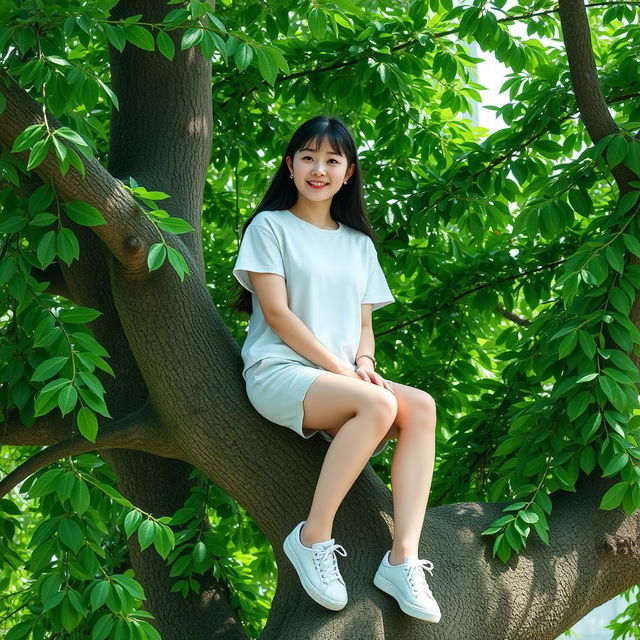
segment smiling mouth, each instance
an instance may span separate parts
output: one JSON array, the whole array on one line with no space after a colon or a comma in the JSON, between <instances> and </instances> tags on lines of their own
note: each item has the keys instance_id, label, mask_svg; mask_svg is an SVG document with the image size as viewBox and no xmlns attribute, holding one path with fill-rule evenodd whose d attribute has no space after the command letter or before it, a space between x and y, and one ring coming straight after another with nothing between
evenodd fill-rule
<instances>
[{"instance_id":1,"label":"smiling mouth","mask_svg":"<svg viewBox=\"0 0 640 640\"><path fill-rule=\"evenodd\" d=\"M317 189L321 189L325 187L328 183L317 182L313 181L307 181L307 185L308 183L312 188Z\"/></svg>"}]
</instances>

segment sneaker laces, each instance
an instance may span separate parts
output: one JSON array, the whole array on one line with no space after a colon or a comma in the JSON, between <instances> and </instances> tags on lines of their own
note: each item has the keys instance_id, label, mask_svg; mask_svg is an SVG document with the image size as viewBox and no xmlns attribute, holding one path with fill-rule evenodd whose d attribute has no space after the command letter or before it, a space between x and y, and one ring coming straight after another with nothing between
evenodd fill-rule
<instances>
[{"instance_id":1,"label":"sneaker laces","mask_svg":"<svg viewBox=\"0 0 640 640\"><path fill-rule=\"evenodd\" d=\"M337 560L334 551L345 557L347 556L347 552L342 545L334 544L328 544L326 546L316 552L314 556L318 561L320 566L320 571L323 581L327 583L332 580L337 579L344 583L337 564Z\"/></svg>"},{"instance_id":2,"label":"sneaker laces","mask_svg":"<svg viewBox=\"0 0 640 640\"><path fill-rule=\"evenodd\" d=\"M425 577L424 570L428 570L431 575L433 575L432 571L434 567L433 563L428 560L411 557L407 559L406 563L408 567L408 578L414 596L417 596L421 592L432 598L433 596Z\"/></svg>"}]
</instances>

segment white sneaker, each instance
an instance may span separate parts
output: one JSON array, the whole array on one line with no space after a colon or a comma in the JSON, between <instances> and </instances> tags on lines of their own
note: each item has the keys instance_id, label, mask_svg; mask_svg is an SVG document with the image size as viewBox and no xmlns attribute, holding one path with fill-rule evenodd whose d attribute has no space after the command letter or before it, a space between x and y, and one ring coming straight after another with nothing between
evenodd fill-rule
<instances>
[{"instance_id":1,"label":"white sneaker","mask_svg":"<svg viewBox=\"0 0 640 640\"><path fill-rule=\"evenodd\" d=\"M439 622L441 615L440 609L426 581L424 568L432 574L433 564L427 560L420 560L415 556L409 556L402 565L390 565L389 560L390 551L387 551L380 564L373 581L377 587L397 600L402 611L408 615L419 619L435 623Z\"/></svg>"},{"instance_id":2,"label":"white sneaker","mask_svg":"<svg viewBox=\"0 0 640 640\"><path fill-rule=\"evenodd\" d=\"M334 544L335 538L315 543L310 547L303 545L300 539L300 532L306 521L301 521L284 540L283 549L296 570L303 588L311 598L326 608L335 611L343 609L347 602L347 595L346 586L338 568L335 552L346 557L347 553L341 545Z\"/></svg>"}]
</instances>

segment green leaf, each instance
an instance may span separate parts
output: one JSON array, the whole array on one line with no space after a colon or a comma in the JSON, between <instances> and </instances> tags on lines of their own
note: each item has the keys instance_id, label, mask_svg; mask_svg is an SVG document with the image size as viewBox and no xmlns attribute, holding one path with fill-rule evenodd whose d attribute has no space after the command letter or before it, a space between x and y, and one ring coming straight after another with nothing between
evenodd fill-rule
<instances>
[{"instance_id":1,"label":"green leaf","mask_svg":"<svg viewBox=\"0 0 640 640\"><path fill-rule=\"evenodd\" d=\"M626 397L616 382L610 378L604 375L598 377L598 384L609 400L618 410L624 411L626 408Z\"/></svg>"},{"instance_id":2,"label":"green leaf","mask_svg":"<svg viewBox=\"0 0 640 640\"><path fill-rule=\"evenodd\" d=\"M62 543L76 553L80 550L84 542L84 537L81 529L75 521L67 518L63 518L58 528L58 536Z\"/></svg>"},{"instance_id":3,"label":"green leaf","mask_svg":"<svg viewBox=\"0 0 640 640\"><path fill-rule=\"evenodd\" d=\"M44 234L44 236L39 241L36 254L41 266L43 269L53 262L56 254L56 231L50 230Z\"/></svg>"},{"instance_id":4,"label":"green leaf","mask_svg":"<svg viewBox=\"0 0 640 640\"><path fill-rule=\"evenodd\" d=\"M125 532L128 539L136 530L142 521L142 514L137 510L131 510L127 515L124 522Z\"/></svg>"},{"instance_id":5,"label":"green leaf","mask_svg":"<svg viewBox=\"0 0 640 640\"><path fill-rule=\"evenodd\" d=\"M55 491L58 482L64 472L60 469L53 469L47 471L38 478L29 490L29 495L32 497L41 497Z\"/></svg>"},{"instance_id":6,"label":"green leaf","mask_svg":"<svg viewBox=\"0 0 640 640\"><path fill-rule=\"evenodd\" d=\"M164 262L167 255L167 251L165 245L162 243L155 243L151 245L147 259L149 271L152 271L159 268Z\"/></svg>"},{"instance_id":7,"label":"green leaf","mask_svg":"<svg viewBox=\"0 0 640 640\"><path fill-rule=\"evenodd\" d=\"M36 620L30 619L18 623L10 629L5 637L5 640L21 640L27 637L36 624Z\"/></svg>"},{"instance_id":8,"label":"green leaf","mask_svg":"<svg viewBox=\"0 0 640 640\"><path fill-rule=\"evenodd\" d=\"M145 28L139 25L128 25L125 29L125 35L127 40L139 48L148 51L153 51L155 47L155 42L151 33Z\"/></svg>"},{"instance_id":9,"label":"green leaf","mask_svg":"<svg viewBox=\"0 0 640 640\"><path fill-rule=\"evenodd\" d=\"M640 241L634 236L630 234L626 233L623 236L623 240L628 250L638 257L640 257ZM640 145L636 146L640 147Z\"/></svg>"},{"instance_id":10,"label":"green leaf","mask_svg":"<svg viewBox=\"0 0 640 640\"><path fill-rule=\"evenodd\" d=\"M173 10L166 14L163 20L163 24L174 26L174 25L178 25L183 23L190 18L190 14L188 10L180 8Z\"/></svg>"},{"instance_id":11,"label":"green leaf","mask_svg":"<svg viewBox=\"0 0 640 640\"><path fill-rule=\"evenodd\" d=\"M169 261L172 266L182 281L184 279L184 275L190 272L185 260L183 256L174 248L169 246L168 249L168 255Z\"/></svg>"},{"instance_id":12,"label":"green leaf","mask_svg":"<svg viewBox=\"0 0 640 640\"><path fill-rule=\"evenodd\" d=\"M589 442L593 435L595 434L602 423L602 415L599 411L588 418L583 425L581 429L581 433L582 437L585 442Z\"/></svg>"},{"instance_id":13,"label":"green leaf","mask_svg":"<svg viewBox=\"0 0 640 640\"><path fill-rule=\"evenodd\" d=\"M29 215L33 217L36 213L45 212L54 199L54 191L51 185L47 183L45 183L36 188L33 193L29 196L27 208ZM52 217L55 221L55 216Z\"/></svg>"},{"instance_id":14,"label":"green leaf","mask_svg":"<svg viewBox=\"0 0 640 640\"><path fill-rule=\"evenodd\" d=\"M164 192L158 191L149 191L143 187L139 186L132 189L132 194L142 199L155 201L156 200L163 200L172 196ZM152 214L157 214L157 211L151 211Z\"/></svg>"},{"instance_id":15,"label":"green leaf","mask_svg":"<svg viewBox=\"0 0 640 640\"><path fill-rule=\"evenodd\" d=\"M611 510L617 507L621 504L628 487L628 483L624 482L618 482L609 489L604 495L600 504L600 509L607 510Z\"/></svg>"},{"instance_id":16,"label":"green leaf","mask_svg":"<svg viewBox=\"0 0 640 640\"><path fill-rule=\"evenodd\" d=\"M567 357L574 350L577 343L577 331L572 331L571 333L567 334L559 344L558 349L558 358L561 359Z\"/></svg>"},{"instance_id":17,"label":"green leaf","mask_svg":"<svg viewBox=\"0 0 640 640\"><path fill-rule=\"evenodd\" d=\"M203 37L204 30L200 28L188 28L183 34L181 41L181 50L188 49L200 43Z\"/></svg>"},{"instance_id":18,"label":"green leaf","mask_svg":"<svg viewBox=\"0 0 640 640\"><path fill-rule=\"evenodd\" d=\"M44 124L29 125L21 134L17 136L12 147L11 152L16 153L25 150L33 146L36 141L40 140L44 136L48 134Z\"/></svg>"},{"instance_id":19,"label":"green leaf","mask_svg":"<svg viewBox=\"0 0 640 640\"><path fill-rule=\"evenodd\" d=\"M628 149L628 144L622 133L613 136L606 148L606 160L610 167L613 168L619 164L626 156Z\"/></svg>"},{"instance_id":20,"label":"green leaf","mask_svg":"<svg viewBox=\"0 0 640 640\"><path fill-rule=\"evenodd\" d=\"M274 85L277 74L277 65L267 50L261 47L256 49L256 52L258 64L258 68L263 78L272 86Z\"/></svg>"},{"instance_id":21,"label":"green leaf","mask_svg":"<svg viewBox=\"0 0 640 640\"><path fill-rule=\"evenodd\" d=\"M603 471L602 477L608 477L614 475L619 472L622 468L626 466L629 460L628 454L624 451L612 456L605 467Z\"/></svg>"},{"instance_id":22,"label":"green leaf","mask_svg":"<svg viewBox=\"0 0 640 640\"><path fill-rule=\"evenodd\" d=\"M171 529L167 526L157 526L154 541L154 546L161 557L166 559L171 551L175 546L175 538Z\"/></svg>"},{"instance_id":23,"label":"green leaf","mask_svg":"<svg viewBox=\"0 0 640 640\"><path fill-rule=\"evenodd\" d=\"M27 167L27 171L29 171L40 165L44 160L50 147L50 138L47 137L46 139L40 140L34 144L29 156Z\"/></svg>"},{"instance_id":24,"label":"green leaf","mask_svg":"<svg viewBox=\"0 0 640 640\"><path fill-rule=\"evenodd\" d=\"M102 312L88 307L75 307L68 309L62 309L59 313L59 317L62 322L66 324L85 324L93 321L103 314Z\"/></svg>"},{"instance_id":25,"label":"green leaf","mask_svg":"<svg viewBox=\"0 0 640 640\"><path fill-rule=\"evenodd\" d=\"M588 475L592 472L595 467L596 459L595 452L591 446L586 446L582 451L580 457L580 466L584 472Z\"/></svg>"},{"instance_id":26,"label":"green leaf","mask_svg":"<svg viewBox=\"0 0 640 640\"><path fill-rule=\"evenodd\" d=\"M615 211L616 215L622 215L629 212L634 208L637 203L640 196L640 191L635 190L626 193L621 197L616 207Z\"/></svg>"},{"instance_id":27,"label":"green leaf","mask_svg":"<svg viewBox=\"0 0 640 640\"><path fill-rule=\"evenodd\" d=\"M576 381L576 385L581 383L590 381L594 379L598 376L598 373L591 373L585 375Z\"/></svg>"},{"instance_id":28,"label":"green leaf","mask_svg":"<svg viewBox=\"0 0 640 640\"><path fill-rule=\"evenodd\" d=\"M534 528L543 542L547 544L549 543L548 532L548 526L545 526L542 522L538 522L533 524Z\"/></svg>"},{"instance_id":29,"label":"green leaf","mask_svg":"<svg viewBox=\"0 0 640 640\"><path fill-rule=\"evenodd\" d=\"M595 355L596 351L596 345L593 336L589 334L585 331L580 330L576 333L578 333L578 341L582 350L589 360L593 359ZM584 377L577 381L580 382L584 380Z\"/></svg>"},{"instance_id":30,"label":"green leaf","mask_svg":"<svg viewBox=\"0 0 640 640\"><path fill-rule=\"evenodd\" d=\"M152 520L146 519L140 526L138 530L138 539L142 551L152 544L154 539L156 526Z\"/></svg>"},{"instance_id":31,"label":"green leaf","mask_svg":"<svg viewBox=\"0 0 640 640\"><path fill-rule=\"evenodd\" d=\"M100 211L88 203L77 200L65 203L65 210L70 219L79 224L85 226L96 226L106 224L106 221Z\"/></svg>"},{"instance_id":32,"label":"green leaf","mask_svg":"<svg viewBox=\"0 0 640 640\"><path fill-rule=\"evenodd\" d=\"M597 254L591 259L586 267L593 276L596 284L598 286L606 280L609 270L604 256Z\"/></svg>"},{"instance_id":33,"label":"green leaf","mask_svg":"<svg viewBox=\"0 0 640 640\"><path fill-rule=\"evenodd\" d=\"M58 356L46 360L38 365L31 378L31 382L37 382L44 381L50 378L60 371L65 364L71 360L66 356Z\"/></svg>"},{"instance_id":34,"label":"green leaf","mask_svg":"<svg viewBox=\"0 0 640 640\"><path fill-rule=\"evenodd\" d=\"M24 227L28 223L24 216L20 215L14 215L16 216L11 216L0 222L0 232L5 233L14 233L18 231Z\"/></svg>"},{"instance_id":35,"label":"green leaf","mask_svg":"<svg viewBox=\"0 0 640 640\"><path fill-rule=\"evenodd\" d=\"M156 37L156 41L158 49L163 56L169 60L173 60L175 53L175 46L173 41L169 35L164 31L160 30Z\"/></svg>"},{"instance_id":36,"label":"green leaf","mask_svg":"<svg viewBox=\"0 0 640 640\"><path fill-rule=\"evenodd\" d=\"M55 132L55 134L64 138L70 141L76 145L80 147L89 148L90 145L87 142L79 133L68 127L59 127Z\"/></svg>"},{"instance_id":37,"label":"green leaf","mask_svg":"<svg viewBox=\"0 0 640 640\"><path fill-rule=\"evenodd\" d=\"M93 628L91 636L91 640L105 640L109 635L112 629L114 623L114 619L111 614L105 614L96 622Z\"/></svg>"},{"instance_id":38,"label":"green leaf","mask_svg":"<svg viewBox=\"0 0 640 640\"><path fill-rule=\"evenodd\" d=\"M244 43L240 43L235 53L234 57L237 67L241 72L245 70L249 65L253 57L253 49L248 44Z\"/></svg>"},{"instance_id":39,"label":"green leaf","mask_svg":"<svg viewBox=\"0 0 640 640\"><path fill-rule=\"evenodd\" d=\"M139 623L141 630L146 636L146 640L162 640L162 639L159 633L151 624L144 620L140 620Z\"/></svg>"},{"instance_id":40,"label":"green leaf","mask_svg":"<svg viewBox=\"0 0 640 640\"><path fill-rule=\"evenodd\" d=\"M156 221L157 226L165 231L175 234L179 234L194 231L194 228L185 220L175 217L171 217L169 218L164 218Z\"/></svg>"},{"instance_id":41,"label":"green leaf","mask_svg":"<svg viewBox=\"0 0 640 640\"><path fill-rule=\"evenodd\" d=\"M326 30L327 24L327 17L324 11L317 7L313 7L308 14L308 22L310 30L314 39L318 40L322 40Z\"/></svg>"},{"instance_id":42,"label":"green leaf","mask_svg":"<svg viewBox=\"0 0 640 640\"><path fill-rule=\"evenodd\" d=\"M70 499L71 504L77 514L81 515L90 507L90 494L87 485L83 480L76 478L71 494Z\"/></svg>"},{"instance_id":43,"label":"green leaf","mask_svg":"<svg viewBox=\"0 0 640 640\"><path fill-rule=\"evenodd\" d=\"M58 232L57 243L57 252L61 259L69 266L74 259L79 260L79 244L77 238L71 229L66 227L61 227Z\"/></svg>"},{"instance_id":44,"label":"green leaf","mask_svg":"<svg viewBox=\"0 0 640 640\"><path fill-rule=\"evenodd\" d=\"M53 409L57 404L57 392L55 391L41 391L36 398L34 405L34 416L37 417L44 415ZM67 380L64 384L68 384Z\"/></svg>"},{"instance_id":45,"label":"green leaf","mask_svg":"<svg viewBox=\"0 0 640 640\"><path fill-rule=\"evenodd\" d=\"M605 250L605 255L609 263L613 269L622 274L624 271L624 257L623 252L612 246L608 246Z\"/></svg>"},{"instance_id":46,"label":"green leaf","mask_svg":"<svg viewBox=\"0 0 640 640\"><path fill-rule=\"evenodd\" d=\"M585 411L592 400L591 393L584 391L573 396L570 400L567 406L567 414L570 420L573 421Z\"/></svg>"},{"instance_id":47,"label":"green leaf","mask_svg":"<svg viewBox=\"0 0 640 640\"><path fill-rule=\"evenodd\" d=\"M88 388L95 394L100 397L104 395L105 391L104 387L100 381L95 375L90 372L86 371L80 371L78 375Z\"/></svg>"},{"instance_id":48,"label":"green leaf","mask_svg":"<svg viewBox=\"0 0 640 640\"><path fill-rule=\"evenodd\" d=\"M90 408L82 406L77 415L77 426L80 433L88 440L95 443L98 430L98 422L96 416Z\"/></svg>"},{"instance_id":49,"label":"green leaf","mask_svg":"<svg viewBox=\"0 0 640 640\"><path fill-rule=\"evenodd\" d=\"M593 204L589 194L585 189L574 187L569 193L568 198L571 205L578 214L584 217L591 215L593 212Z\"/></svg>"},{"instance_id":50,"label":"green leaf","mask_svg":"<svg viewBox=\"0 0 640 640\"><path fill-rule=\"evenodd\" d=\"M101 580L96 583L91 592L90 600L91 606L94 611L98 609L103 606L106 601L109 594L109 582L105 580Z\"/></svg>"},{"instance_id":51,"label":"green leaf","mask_svg":"<svg viewBox=\"0 0 640 640\"><path fill-rule=\"evenodd\" d=\"M203 564L207 560L209 556L207 549L205 545L202 541L198 541L194 546L192 554L195 562L199 564Z\"/></svg>"},{"instance_id":52,"label":"green leaf","mask_svg":"<svg viewBox=\"0 0 640 640\"><path fill-rule=\"evenodd\" d=\"M69 413L75 406L77 402L77 392L74 386L68 384L59 391L57 402L63 416Z\"/></svg>"},{"instance_id":53,"label":"green leaf","mask_svg":"<svg viewBox=\"0 0 640 640\"><path fill-rule=\"evenodd\" d=\"M113 25L104 24L103 27L104 29L110 44L116 49L121 52L123 51L126 44L125 28L119 26Z\"/></svg>"},{"instance_id":54,"label":"green leaf","mask_svg":"<svg viewBox=\"0 0 640 640\"><path fill-rule=\"evenodd\" d=\"M119 584L129 593L135 598L139 600L145 600L145 595L142 586L135 580L127 576L119 574L115 574L111 576L112 580Z\"/></svg>"},{"instance_id":55,"label":"green leaf","mask_svg":"<svg viewBox=\"0 0 640 640\"><path fill-rule=\"evenodd\" d=\"M51 595L43 604L43 611L47 611L56 608L64 599L65 593L60 591Z\"/></svg>"},{"instance_id":56,"label":"green leaf","mask_svg":"<svg viewBox=\"0 0 640 640\"><path fill-rule=\"evenodd\" d=\"M79 331L71 335L74 342L75 342L86 350L99 356L107 357L109 354L92 336L83 332Z\"/></svg>"}]
</instances>

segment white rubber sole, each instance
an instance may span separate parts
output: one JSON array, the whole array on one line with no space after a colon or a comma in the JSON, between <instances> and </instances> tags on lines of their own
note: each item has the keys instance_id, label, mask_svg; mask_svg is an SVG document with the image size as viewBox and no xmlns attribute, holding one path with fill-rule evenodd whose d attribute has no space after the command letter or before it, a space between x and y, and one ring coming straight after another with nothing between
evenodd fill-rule
<instances>
[{"instance_id":1,"label":"white rubber sole","mask_svg":"<svg viewBox=\"0 0 640 640\"><path fill-rule=\"evenodd\" d=\"M373 581L375 586L384 592L396 599L402 611L407 615L429 622L436 623L440 622L441 614L423 610L412 605L406 601L395 585L390 582L383 577L376 573Z\"/></svg>"},{"instance_id":2,"label":"white rubber sole","mask_svg":"<svg viewBox=\"0 0 640 640\"><path fill-rule=\"evenodd\" d=\"M302 586L306 593L316 602L329 610L338 611L343 609L347 605L347 600L340 602L329 600L310 583L309 583L295 554L289 536L286 537L283 546L285 553L296 570Z\"/></svg>"}]
</instances>

